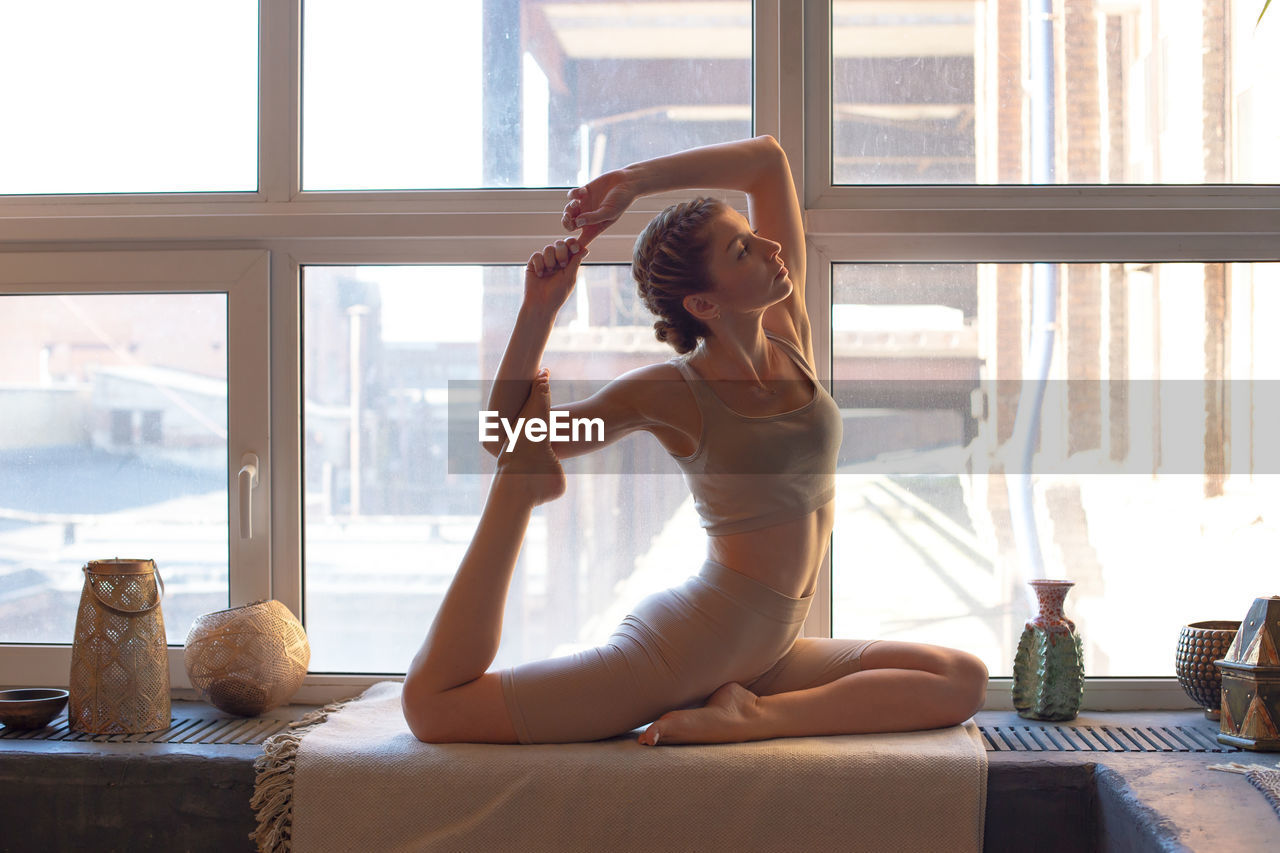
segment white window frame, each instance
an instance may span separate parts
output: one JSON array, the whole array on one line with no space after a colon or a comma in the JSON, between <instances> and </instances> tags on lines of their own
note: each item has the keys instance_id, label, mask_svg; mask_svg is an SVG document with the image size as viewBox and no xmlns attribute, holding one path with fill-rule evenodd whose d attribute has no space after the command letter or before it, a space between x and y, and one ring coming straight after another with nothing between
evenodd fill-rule
<instances>
[{"instance_id":1,"label":"white window frame","mask_svg":"<svg viewBox=\"0 0 1280 853\"><path fill-rule=\"evenodd\" d=\"M129 257L157 251L270 252L268 283L254 284L254 297L270 323L269 365L262 412L269 411L270 450L261 451L272 525L270 548L252 585L255 597L274 597L300 613L302 601L300 381L301 267L308 264L521 263L556 231L563 189L330 193L300 190L301 0L267 0L260 5L259 185L253 193L18 197L0 198L0 264L25 252L80 252L106 248ZM1280 186L1023 186L865 187L832 185L825 165L830 156L830 0L754 0L754 131L775 135L787 152L802 194L809 245L808 301L820 371L829 379L832 263L841 262L956 262L1259 261L1280 259ZM1090 680L1086 701L1093 708L1189 707L1174 678ZM633 238L651 215L682 194L644 198L592 247L593 263L629 263ZM350 695L382 677L310 675L294 701L322 701ZM35 684L66 668L37 647L8 647L0 653ZM807 631L813 635L830 634L830 577L827 565ZM1009 679L993 679L987 706L1007 709Z\"/></svg>"},{"instance_id":2,"label":"white window frame","mask_svg":"<svg viewBox=\"0 0 1280 853\"><path fill-rule=\"evenodd\" d=\"M226 294L228 414L227 454L229 590L230 607L270 597L269 575L260 569L270 561L271 525L271 451L269 439L270 384L268 374L262 368L270 359L267 295L269 270L269 254L261 250L155 251L124 252L78 251L38 252L4 252L0 257L0 298L13 295L216 293ZM71 645L33 644L0 647L0 685L67 687L71 662ZM242 530L238 487L239 461L249 452L259 456L259 485L250 492L250 530ZM180 689L191 687L185 668L183 646L172 646L167 650L171 685ZM163 559L157 561L163 577Z\"/></svg>"}]
</instances>

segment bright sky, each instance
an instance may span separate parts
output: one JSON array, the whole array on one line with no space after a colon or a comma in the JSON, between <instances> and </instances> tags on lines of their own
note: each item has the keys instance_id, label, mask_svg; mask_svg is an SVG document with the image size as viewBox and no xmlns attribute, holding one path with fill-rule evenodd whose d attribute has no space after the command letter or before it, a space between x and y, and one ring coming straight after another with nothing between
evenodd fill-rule
<instances>
[{"instance_id":1,"label":"bright sky","mask_svg":"<svg viewBox=\"0 0 1280 853\"><path fill-rule=\"evenodd\" d=\"M303 108L303 189L359 189L397 187L466 187L481 184L482 3L439 0L307 0L304 7Z\"/></svg>"},{"instance_id":2,"label":"bright sky","mask_svg":"<svg viewBox=\"0 0 1280 853\"><path fill-rule=\"evenodd\" d=\"M7 123L0 137L0 193L168 192L255 189L257 150L257 0L221 0L216 6L170 0L32 2L28 0L0 0L0 116L21 117L21 123Z\"/></svg>"},{"instance_id":3,"label":"bright sky","mask_svg":"<svg viewBox=\"0 0 1280 853\"><path fill-rule=\"evenodd\" d=\"M34 3L29 0L0 0L0 80L22 82L0 87L0 115L21 116L23 132L0 133L0 193L62 193L254 191L257 181L257 0L221 0L216 6L171 0L133 0L118 3L84 0ZM305 6L304 96L304 186L309 189L361 189L396 186L452 187L477 185L480 177L481 3L437 0L308 0ZM417 81L416 86L388 85L388 81Z\"/></svg>"},{"instance_id":4,"label":"bright sky","mask_svg":"<svg viewBox=\"0 0 1280 853\"><path fill-rule=\"evenodd\" d=\"M380 285L382 304L381 324L383 341L389 343L428 342L479 342L483 270L479 267L442 266L371 266L354 268L353 273L361 280Z\"/></svg>"}]
</instances>

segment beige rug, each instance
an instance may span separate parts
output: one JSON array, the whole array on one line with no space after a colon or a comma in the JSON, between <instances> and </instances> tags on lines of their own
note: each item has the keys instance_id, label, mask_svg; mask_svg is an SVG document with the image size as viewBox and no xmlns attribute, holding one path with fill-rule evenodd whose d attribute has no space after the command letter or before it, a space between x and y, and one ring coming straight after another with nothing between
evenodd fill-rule
<instances>
[{"instance_id":1,"label":"beige rug","mask_svg":"<svg viewBox=\"0 0 1280 853\"><path fill-rule=\"evenodd\" d=\"M785 739L745 744L646 748L630 737L593 743L543 746L427 745L412 738L400 711L400 683L384 681L345 705L330 706L292 731L269 739L257 764L258 778L253 804L260 822L256 839L261 850L332 851L823 851L981 851L983 838L987 774L986 754L976 724L917 733Z\"/></svg>"},{"instance_id":2,"label":"beige rug","mask_svg":"<svg viewBox=\"0 0 1280 853\"><path fill-rule=\"evenodd\" d=\"M1258 763L1248 764L1236 762L1220 765L1209 765L1208 769L1228 772L1244 775L1250 783L1262 793L1278 816L1280 816L1280 769L1274 769ZM1275 768L1280 768L1280 762L1276 763Z\"/></svg>"}]
</instances>

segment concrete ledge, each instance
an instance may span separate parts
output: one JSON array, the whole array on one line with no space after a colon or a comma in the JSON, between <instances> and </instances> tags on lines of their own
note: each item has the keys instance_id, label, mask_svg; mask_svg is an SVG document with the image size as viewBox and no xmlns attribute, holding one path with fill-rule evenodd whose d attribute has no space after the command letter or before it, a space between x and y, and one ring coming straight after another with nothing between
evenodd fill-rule
<instances>
[{"instance_id":1,"label":"concrete ledge","mask_svg":"<svg viewBox=\"0 0 1280 853\"><path fill-rule=\"evenodd\" d=\"M249 806L259 746L0 741L0 850L13 852L54 850L137 851L250 851L254 817ZM1206 770L1208 765L1232 760L1273 764L1280 753L1068 753L992 752L989 771L985 850L1049 853L1088 851L1185 851L1211 853L1280 850L1280 818L1243 776ZM1195 712L1138 712L1080 717L1077 725L1184 725L1213 726ZM1020 721L1009 712L984 712L977 717L982 725L1009 725ZM286 718L300 716L307 708L280 709ZM843 849L841 839L833 839L832 849Z\"/></svg>"},{"instance_id":2,"label":"concrete ledge","mask_svg":"<svg viewBox=\"0 0 1280 853\"><path fill-rule=\"evenodd\" d=\"M6 853L64 851L255 851L249 836L256 824L249 804L254 785L253 761L259 750L245 746L241 755L211 754L159 754L147 748L126 752L102 749L123 745L97 744L99 752L41 752L25 745L21 750L0 746L0 849Z\"/></svg>"},{"instance_id":3,"label":"concrete ledge","mask_svg":"<svg viewBox=\"0 0 1280 853\"><path fill-rule=\"evenodd\" d=\"M1237 762L1273 765L1280 761L1280 754L1233 750L1228 752L1105 753L989 752L987 850L1029 851L1193 851L1197 853L1251 853L1264 850L1280 850L1280 819L1262 794L1241 775L1209 770L1209 765ZM1219 727L1198 711L1147 711L1143 712L1085 712L1069 726L1157 726L1194 728L1213 744ZM979 725L1006 726L1030 724L1012 712L981 712L976 718ZM1087 843L1072 827L1082 808L1093 834ZM1087 807L1078 800L1081 771L1092 778L1087 784L1090 801ZM1042 813L1055 825L1036 826ZM1044 798L1056 796L1066 802L1046 803ZM1055 842L1060 833L1070 841L1066 845ZM1035 846L1026 844L1026 838L1035 838Z\"/></svg>"}]
</instances>

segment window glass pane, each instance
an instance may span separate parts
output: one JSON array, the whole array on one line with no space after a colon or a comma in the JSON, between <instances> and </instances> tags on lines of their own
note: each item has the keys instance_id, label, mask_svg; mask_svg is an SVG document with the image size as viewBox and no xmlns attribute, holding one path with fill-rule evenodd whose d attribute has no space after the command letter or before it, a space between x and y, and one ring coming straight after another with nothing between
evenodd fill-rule
<instances>
[{"instance_id":1,"label":"window glass pane","mask_svg":"<svg viewBox=\"0 0 1280 853\"><path fill-rule=\"evenodd\" d=\"M303 27L303 188L310 190L568 186L620 165L698 145L740 138L751 134L751 3L746 0L700 0L696 2L555 2L551 0L488 0L460 3L378 0L357 4L335 0L306 0Z\"/></svg>"},{"instance_id":2,"label":"window glass pane","mask_svg":"<svg viewBox=\"0 0 1280 853\"><path fill-rule=\"evenodd\" d=\"M84 578L81 569L90 559L154 558L166 585L163 614L169 644L181 645L197 615L228 607L227 382L227 311L225 294L0 296L0 479L0 642L71 643Z\"/></svg>"},{"instance_id":3,"label":"window glass pane","mask_svg":"<svg viewBox=\"0 0 1280 853\"><path fill-rule=\"evenodd\" d=\"M975 0L835 0L832 7L833 181L839 184L1142 184L1265 183L1280 180L1280 164L1274 154L1280 118L1268 107L1280 94L1280 23L1273 18L1256 27L1259 0Z\"/></svg>"},{"instance_id":4,"label":"window glass pane","mask_svg":"<svg viewBox=\"0 0 1280 853\"><path fill-rule=\"evenodd\" d=\"M153 193L257 190L258 3L253 0L227 0L214 4L180 3L169 0L123 0L106 4L95 0L65 0L57 3L0 2L0 31L7 35L0 59L0 113L6 117L6 131L0 135L0 193Z\"/></svg>"},{"instance_id":5,"label":"window glass pane","mask_svg":"<svg viewBox=\"0 0 1280 853\"><path fill-rule=\"evenodd\" d=\"M475 421L451 433L451 392L493 377L515 321L523 291L523 266L304 267L305 621L312 649L312 672L404 672L420 645L475 530L490 478L466 460L481 457ZM496 667L539 659L602 643L642 595L679 583L698 570L706 540L676 464L651 436L637 433L608 449L566 461L567 495L536 510L514 575ZM573 295L559 315L543 361L552 370L552 403L581 399L580 384L595 386L635 367L667 359L674 351L654 339L651 320L635 298L618 298L632 289L627 266L583 267Z\"/></svg>"},{"instance_id":6,"label":"window glass pane","mask_svg":"<svg viewBox=\"0 0 1280 853\"><path fill-rule=\"evenodd\" d=\"M1280 346L1270 330L1280 318L1280 264L836 265L833 315L834 395L844 411L845 427L832 554L834 633L839 636L882 638L960 647L982 656L993 676L1010 676L1016 644L1035 603L1025 582L1039 575L1073 580L1065 608L1083 637L1088 676L1172 676L1178 631L1193 620L1240 620L1255 597L1273 593L1274 555L1280 536L1274 508L1280 495L1280 456L1272 439L1280 425ZM1029 330L1055 328L1033 455L1019 453L1041 340ZM1043 575L1018 541L1038 539ZM1040 315L1031 301L1063 306L1056 318ZM1026 505L1035 527L1016 520ZM1030 475L1030 499L1019 489Z\"/></svg>"}]
</instances>

